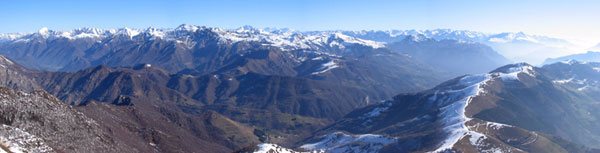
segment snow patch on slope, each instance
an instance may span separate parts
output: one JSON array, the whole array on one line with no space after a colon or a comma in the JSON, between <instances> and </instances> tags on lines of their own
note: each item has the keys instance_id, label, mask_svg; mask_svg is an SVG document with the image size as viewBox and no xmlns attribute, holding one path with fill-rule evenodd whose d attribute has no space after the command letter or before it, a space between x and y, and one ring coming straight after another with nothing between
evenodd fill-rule
<instances>
[{"instance_id":1,"label":"snow patch on slope","mask_svg":"<svg viewBox=\"0 0 600 153\"><path fill-rule=\"evenodd\" d=\"M375 117L380 115L382 111L384 111L388 109L392 106L392 102L390 101L391 102L387 102L386 105L382 106L383 107L378 107L374 109L368 113L363 115L364 116L358 117L361 118L366 118Z\"/></svg>"},{"instance_id":2,"label":"snow patch on slope","mask_svg":"<svg viewBox=\"0 0 600 153\"><path fill-rule=\"evenodd\" d=\"M586 85L584 86L579 88L576 90L581 91L585 90L592 87L588 85Z\"/></svg>"},{"instance_id":3,"label":"snow patch on slope","mask_svg":"<svg viewBox=\"0 0 600 153\"><path fill-rule=\"evenodd\" d=\"M486 127L490 127L494 129L494 130L498 130L502 128L509 127L515 127L510 125L500 123L492 122L486 122Z\"/></svg>"},{"instance_id":4,"label":"snow patch on slope","mask_svg":"<svg viewBox=\"0 0 600 153\"><path fill-rule=\"evenodd\" d=\"M324 73L331 70L339 67L340 66L336 64L334 60L330 60L329 62L322 64L322 67L317 70L319 71L311 73L314 74L312 75Z\"/></svg>"},{"instance_id":5,"label":"snow patch on slope","mask_svg":"<svg viewBox=\"0 0 600 153\"><path fill-rule=\"evenodd\" d=\"M386 101L388 102L383 102L385 105L374 108L374 109L367 113L362 115L359 117L357 118L365 120L362 124L364 126L365 126L373 121L369 118L371 118L379 116L382 112L388 110L392 105L392 101Z\"/></svg>"},{"instance_id":6,"label":"snow patch on slope","mask_svg":"<svg viewBox=\"0 0 600 153\"><path fill-rule=\"evenodd\" d=\"M593 88L598 86L598 81L591 80L585 79L581 80L577 79L574 78L576 77L572 77L568 79L558 80L553 80L553 83L558 84L568 84L572 85L579 91L583 91L588 89Z\"/></svg>"},{"instance_id":7,"label":"snow patch on slope","mask_svg":"<svg viewBox=\"0 0 600 153\"><path fill-rule=\"evenodd\" d=\"M9 59L2 55L0 55L0 63L5 63L11 65L15 64L14 63L13 61Z\"/></svg>"},{"instance_id":8,"label":"snow patch on slope","mask_svg":"<svg viewBox=\"0 0 600 153\"><path fill-rule=\"evenodd\" d=\"M560 80L553 80L553 83L562 84L568 83L573 81L574 80L573 76L572 78Z\"/></svg>"}]
</instances>

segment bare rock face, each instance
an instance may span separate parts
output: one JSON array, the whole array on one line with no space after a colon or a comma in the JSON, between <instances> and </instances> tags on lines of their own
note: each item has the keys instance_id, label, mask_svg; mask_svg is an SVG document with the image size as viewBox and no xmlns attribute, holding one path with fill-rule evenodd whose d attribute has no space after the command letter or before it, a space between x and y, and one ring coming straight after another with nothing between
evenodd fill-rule
<instances>
[{"instance_id":1,"label":"bare rock face","mask_svg":"<svg viewBox=\"0 0 600 153\"><path fill-rule=\"evenodd\" d=\"M0 135L2 145L8 147L12 146L23 147L22 150L30 152L137 152L121 145L118 141L113 139L106 130L105 130L95 121L62 102L53 96L43 91L36 91L29 93L14 91L8 88L0 87L0 124L2 124L2 129Z\"/></svg>"}]
</instances>

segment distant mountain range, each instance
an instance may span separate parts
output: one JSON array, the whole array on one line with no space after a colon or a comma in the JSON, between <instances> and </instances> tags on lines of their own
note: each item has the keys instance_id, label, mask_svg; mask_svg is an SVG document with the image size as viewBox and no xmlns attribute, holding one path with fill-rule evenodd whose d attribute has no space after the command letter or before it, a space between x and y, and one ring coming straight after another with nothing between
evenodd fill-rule
<instances>
[{"instance_id":1,"label":"distant mountain range","mask_svg":"<svg viewBox=\"0 0 600 153\"><path fill-rule=\"evenodd\" d=\"M163 29L149 28L141 30L126 28L106 30L91 28L81 28L68 31L55 31L44 28L35 33L0 34L0 44L4 44L0 52L18 61L29 61L27 67L49 70L58 70L75 71L83 68L76 66L81 64L88 65L93 65L101 63L111 63L102 57L117 55L109 55L108 51L113 51L139 49L154 49L169 50L173 52L178 52L205 44L211 41L221 44L229 44L242 41L251 42L259 42L265 45L279 48L283 50L320 50L339 54L347 45L359 45L380 48L392 43L400 41L409 36L442 40L448 39L460 41L475 42L490 46L494 50L514 61L524 61L534 64L541 64L545 58L563 56L577 50L578 46L562 39L526 34L521 32L517 33L505 33L491 34L473 31L444 29L426 30L352 31L311 31L303 32L286 29L265 28L261 29L245 26L234 30L188 25L182 25L174 29ZM42 59L42 49L45 54L54 55L50 57L45 57L59 60L33 61L35 59ZM69 54L55 55L60 50L71 50ZM139 47L130 43L144 41L147 42ZM177 66L175 68L190 67L190 63ZM11 53L6 50L19 50L21 54ZM35 44L39 47L33 48L26 47ZM34 58L29 56L39 56ZM93 56L90 52L94 52Z\"/></svg>"},{"instance_id":2,"label":"distant mountain range","mask_svg":"<svg viewBox=\"0 0 600 153\"><path fill-rule=\"evenodd\" d=\"M438 29L434 30L401 30L379 31L348 31L342 32L345 34L368 40L387 42L396 42L409 35L421 38L432 38L438 40L451 39L451 40L475 42L490 46L492 48L500 54L514 61L527 62L536 65L542 63L545 58L552 57L563 56L578 50L583 47L574 44L566 40L544 36L527 34L522 32L514 33L509 32L492 34L473 31L463 30Z\"/></svg>"},{"instance_id":3,"label":"distant mountain range","mask_svg":"<svg viewBox=\"0 0 600 153\"><path fill-rule=\"evenodd\" d=\"M135 30L127 28L115 30L102 30L90 28L83 28L70 31L54 31L42 28L38 33L22 34L6 34L0 46L0 53L31 69L72 72L101 65L112 67L132 67L142 64L148 64L165 69L172 74L213 75L224 73L232 76L251 72L266 75L290 76L331 82L368 90L371 101L377 101L388 98L399 92L417 91L431 87L445 79L465 74L481 73L511 62L490 48L480 43L468 41L449 39L438 40L430 38L421 40L417 35L409 35L397 42L382 42L357 38L338 31L300 32L277 30L268 31L249 27L244 27L234 30L187 25L182 25L174 29L161 29L149 28L145 30Z\"/></svg>"},{"instance_id":4,"label":"distant mountain range","mask_svg":"<svg viewBox=\"0 0 600 153\"><path fill-rule=\"evenodd\" d=\"M491 48L483 44L471 42L471 43L453 39L448 39L436 40L432 38L420 38L417 36L407 36L406 38L400 41L388 44L387 46L392 50L409 55L418 60L426 63L440 70L451 70L448 72L457 75L455 76L466 74L473 74L490 71L500 66L512 62L500 55ZM487 63L485 64L472 64L474 63Z\"/></svg>"}]
</instances>

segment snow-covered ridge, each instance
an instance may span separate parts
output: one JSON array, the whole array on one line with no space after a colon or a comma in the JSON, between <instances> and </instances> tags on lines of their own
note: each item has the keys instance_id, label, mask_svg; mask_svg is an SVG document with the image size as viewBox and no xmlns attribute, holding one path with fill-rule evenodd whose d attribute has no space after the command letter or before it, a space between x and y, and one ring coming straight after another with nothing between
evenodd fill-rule
<instances>
[{"instance_id":1,"label":"snow-covered ridge","mask_svg":"<svg viewBox=\"0 0 600 153\"><path fill-rule=\"evenodd\" d=\"M267 143L262 143L264 144L259 144L257 145L257 149L252 152L255 153L325 153L321 151L303 152L298 152L291 149L286 148L279 146L275 144Z\"/></svg>"},{"instance_id":2,"label":"snow-covered ridge","mask_svg":"<svg viewBox=\"0 0 600 153\"><path fill-rule=\"evenodd\" d=\"M464 124L471 119L465 115L465 110L473 98L486 92L482 89L492 77L488 74L465 76L459 80L459 85L464 86L464 88L455 90L451 89L443 89L440 91L436 91L432 98L430 100L442 107L439 117L442 122L443 126L442 130L448 134L438 147L438 148L432 152L443 152L450 149L461 139L469 135L471 142L474 147L480 138L486 139L485 135L471 130Z\"/></svg>"},{"instance_id":3,"label":"snow-covered ridge","mask_svg":"<svg viewBox=\"0 0 600 153\"><path fill-rule=\"evenodd\" d=\"M348 152L357 153L369 153L376 152L384 146L391 143L396 142L395 138L372 134L351 135L340 132L334 132L334 133L326 135L319 141L314 143L305 144L299 147L308 150L317 151L321 151L333 153L344 153Z\"/></svg>"},{"instance_id":4,"label":"snow-covered ridge","mask_svg":"<svg viewBox=\"0 0 600 153\"><path fill-rule=\"evenodd\" d=\"M510 80L519 80L518 74L525 74L534 77L536 73L531 65L523 63L518 63L504 68L504 71L494 72L486 74L473 75L465 76L459 80L456 86L463 87L459 89L447 88L438 90L428 99L433 103L441 107L441 112L438 116L442 122L443 126L442 130L447 134L446 138L442 141L438 148L431 152L443 152L453 148L454 144L465 137L469 138L471 145L476 146L480 145L488 137L483 134L472 130L465 124L473 119L465 115L466 109L475 97L486 94L487 92L484 88L489 81L499 79L503 81ZM509 125L491 122L487 122L487 127L498 128L509 126Z\"/></svg>"},{"instance_id":5,"label":"snow-covered ridge","mask_svg":"<svg viewBox=\"0 0 600 153\"><path fill-rule=\"evenodd\" d=\"M525 63L518 63L513 66L508 68L503 72L497 72L492 74L495 75L499 77L503 80L519 80L518 75L519 74L525 74L531 76L535 76L536 72L534 71L533 66L529 65Z\"/></svg>"},{"instance_id":6,"label":"snow-covered ridge","mask_svg":"<svg viewBox=\"0 0 600 153\"><path fill-rule=\"evenodd\" d=\"M579 64L579 62L575 60L571 59L567 59L569 60L560 61L560 63L569 65L578 64Z\"/></svg>"},{"instance_id":7,"label":"snow-covered ridge","mask_svg":"<svg viewBox=\"0 0 600 153\"><path fill-rule=\"evenodd\" d=\"M261 29L254 28L249 26L245 26L234 31L220 29L214 30L221 36L221 40L228 42L251 41L264 42L272 46L279 47L284 50L299 49L315 49L315 47L328 47L337 48L343 50L348 45L358 45L367 46L375 48L380 48L385 47L385 43L361 39L345 35L339 32L313 32L307 33L292 31L279 31L271 32Z\"/></svg>"}]
</instances>

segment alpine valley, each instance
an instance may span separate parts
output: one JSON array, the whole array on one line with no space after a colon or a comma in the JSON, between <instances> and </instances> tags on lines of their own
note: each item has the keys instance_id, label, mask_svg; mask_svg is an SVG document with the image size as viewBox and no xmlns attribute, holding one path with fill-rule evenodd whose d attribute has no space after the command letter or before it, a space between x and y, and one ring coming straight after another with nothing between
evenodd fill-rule
<instances>
[{"instance_id":1,"label":"alpine valley","mask_svg":"<svg viewBox=\"0 0 600 153\"><path fill-rule=\"evenodd\" d=\"M296 152L368 153L377 152L541 152L568 152L577 153L600 152L600 63L592 58L578 61L581 54L545 60L545 57L558 57L560 52L574 45L565 40L522 33L504 33L492 34L472 31L443 29L429 30L347 31L300 31L270 28L262 29L245 26L234 30L184 24L172 29L110 29L80 28L67 31L57 31L44 28L37 32L0 34L0 128L0 153L33 152L196 152L204 153L237 152L281 153ZM514 61L526 60L538 64L546 60L545 65L535 66ZM545 56L530 56L541 53Z\"/></svg>"}]
</instances>

